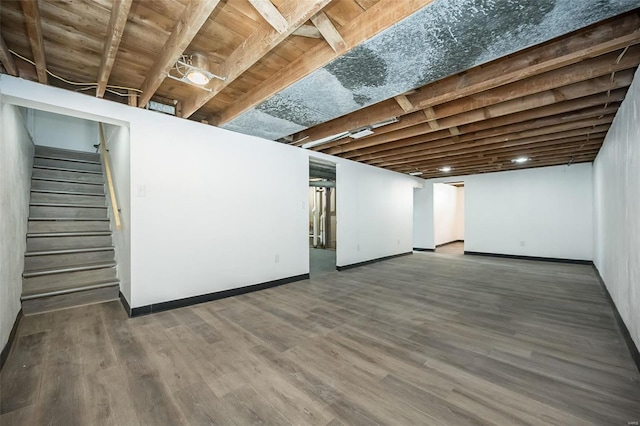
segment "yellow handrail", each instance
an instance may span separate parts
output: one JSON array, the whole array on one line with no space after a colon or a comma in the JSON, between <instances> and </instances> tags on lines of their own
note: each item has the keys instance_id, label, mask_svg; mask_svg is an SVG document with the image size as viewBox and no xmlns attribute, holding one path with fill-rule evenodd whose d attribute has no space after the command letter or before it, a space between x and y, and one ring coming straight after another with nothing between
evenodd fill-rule
<instances>
[{"instance_id":1,"label":"yellow handrail","mask_svg":"<svg viewBox=\"0 0 640 426\"><path fill-rule=\"evenodd\" d=\"M99 123L100 130L101 146L101 150L104 161L105 171L107 179L107 183L113 210L116 229L121 229L120 215L117 201L112 177L108 152L106 148L106 143L104 135L104 131L102 123Z\"/></svg>"}]
</instances>

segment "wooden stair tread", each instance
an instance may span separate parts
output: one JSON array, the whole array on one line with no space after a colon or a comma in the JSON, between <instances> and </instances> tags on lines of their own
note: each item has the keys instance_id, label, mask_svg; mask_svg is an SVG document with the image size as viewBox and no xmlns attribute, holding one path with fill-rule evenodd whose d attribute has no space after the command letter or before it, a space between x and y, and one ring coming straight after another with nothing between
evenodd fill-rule
<instances>
[{"instance_id":1,"label":"wooden stair tread","mask_svg":"<svg viewBox=\"0 0 640 426\"><path fill-rule=\"evenodd\" d=\"M110 261L108 262L103 262L79 265L75 265L60 267L42 269L29 271L25 271L23 274L23 278L28 278L46 275L54 275L63 273L83 271L87 271L97 269L111 268L117 265L115 261Z\"/></svg>"},{"instance_id":2,"label":"wooden stair tread","mask_svg":"<svg viewBox=\"0 0 640 426\"><path fill-rule=\"evenodd\" d=\"M76 195L96 197L105 197L105 193L94 193L88 192L70 191L56 190L38 189L33 189L29 192L36 193L52 194L67 195Z\"/></svg>"},{"instance_id":3,"label":"wooden stair tread","mask_svg":"<svg viewBox=\"0 0 640 426\"><path fill-rule=\"evenodd\" d=\"M58 232L28 233L26 238L51 237L63 237L86 236L106 236L111 235L111 231L104 230L104 231L77 231Z\"/></svg>"},{"instance_id":4,"label":"wooden stair tread","mask_svg":"<svg viewBox=\"0 0 640 426\"><path fill-rule=\"evenodd\" d=\"M52 160L73 162L89 164L101 165L101 162L98 160L90 160L75 158L55 156L54 155L36 154L33 159L38 158Z\"/></svg>"},{"instance_id":5,"label":"wooden stair tread","mask_svg":"<svg viewBox=\"0 0 640 426\"><path fill-rule=\"evenodd\" d=\"M119 286L119 280L102 280L104 281L99 281L88 283L82 286L75 286L67 288L62 288L49 291L44 291L29 293L24 293L21 297L22 301L45 297L50 297L50 296L67 294L107 287L115 286Z\"/></svg>"},{"instance_id":6,"label":"wooden stair tread","mask_svg":"<svg viewBox=\"0 0 640 426\"><path fill-rule=\"evenodd\" d=\"M66 183L80 184L93 185L104 185L104 182L100 182L82 181L69 179L59 178L45 177L33 176L32 180L57 182Z\"/></svg>"},{"instance_id":7,"label":"wooden stair tread","mask_svg":"<svg viewBox=\"0 0 640 426\"><path fill-rule=\"evenodd\" d=\"M114 251L114 246L105 246L103 247L80 248L74 249L66 249L48 250L34 251L25 253L25 257L45 256L52 255L70 254L79 253L83 253L105 251Z\"/></svg>"},{"instance_id":8,"label":"wooden stair tread","mask_svg":"<svg viewBox=\"0 0 640 426\"><path fill-rule=\"evenodd\" d=\"M72 169L57 167L38 165L34 164L33 169L51 170L68 172L81 173L103 175L102 171L94 171L78 169Z\"/></svg>"}]
</instances>

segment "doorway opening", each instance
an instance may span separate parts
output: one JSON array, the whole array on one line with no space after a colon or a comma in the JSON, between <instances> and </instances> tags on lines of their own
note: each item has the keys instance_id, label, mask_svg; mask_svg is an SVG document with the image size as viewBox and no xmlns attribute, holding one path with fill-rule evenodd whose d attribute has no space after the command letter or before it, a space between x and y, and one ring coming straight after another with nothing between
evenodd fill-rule
<instances>
[{"instance_id":1,"label":"doorway opening","mask_svg":"<svg viewBox=\"0 0 640 426\"><path fill-rule=\"evenodd\" d=\"M336 211L336 164L316 159L310 157L309 162L309 243L310 277L316 277L336 270Z\"/></svg>"},{"instance_id":2,"label":"doorway opening","mask_svg":"<svg viewBox=\"0 0 640 426\"><path fill-rule=\"evenodd\" d=\"M433 187L434 227L434 240L437 253L457 255L464 255L464 182L453 182L451 183L435 183Z\"/></svg>"}]
</instances>

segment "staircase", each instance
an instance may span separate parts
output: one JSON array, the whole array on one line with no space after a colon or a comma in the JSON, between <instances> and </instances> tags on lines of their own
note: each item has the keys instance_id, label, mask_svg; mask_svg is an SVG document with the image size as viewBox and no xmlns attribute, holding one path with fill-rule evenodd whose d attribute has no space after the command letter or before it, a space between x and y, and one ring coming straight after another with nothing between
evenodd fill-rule
<instances>
[{"instance_id":1,"label":"staircase","mask_svg":"<svg viewBox=\"0 0 640 426\"><path fill-rule=\"evenodd\" d=\"M33 170L25 263L23 277L22 308L25 315L118 299L119 283L116 274L116 263L106 203L104 179L99 154L36 146Z\"/></svg>"}]
</instances>

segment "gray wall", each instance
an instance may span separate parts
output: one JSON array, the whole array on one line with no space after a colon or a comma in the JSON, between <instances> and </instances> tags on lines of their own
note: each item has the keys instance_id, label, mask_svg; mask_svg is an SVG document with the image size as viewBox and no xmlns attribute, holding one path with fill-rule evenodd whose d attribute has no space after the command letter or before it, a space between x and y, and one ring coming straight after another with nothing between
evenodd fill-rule
<instances>
[{"instance_id":1,"label":"gray wall","mask_svg":"<svg viewBox=\"0 0 640 426\"><path fill-rule=\"evenodd\" d=\"M2 129L0 135L0 290L0 347L4 348L20 308L20 297L22 290L22 275L24 263L24 254L26 247L26 237L33 157L34 146L29 136L21 114L17 107L7 104L0 104Z\"/></svg>"}]
</instances>

